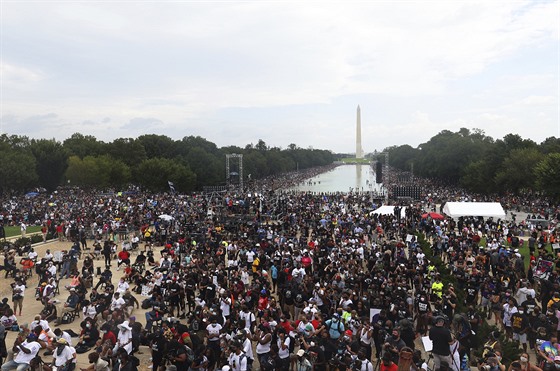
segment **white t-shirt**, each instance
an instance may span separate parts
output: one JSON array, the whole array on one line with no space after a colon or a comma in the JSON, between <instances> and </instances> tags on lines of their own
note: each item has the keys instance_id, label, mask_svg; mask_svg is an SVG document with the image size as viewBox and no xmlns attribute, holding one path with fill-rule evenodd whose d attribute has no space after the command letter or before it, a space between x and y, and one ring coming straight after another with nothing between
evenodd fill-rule
<instances>
[{"instance_id":1,"label":"white t-shirt","mask_svg":"<svg viewBox=\"0 0 560 371\"><path fill-rule=\"evenodd\" d=\"M278 337L277 344L279 349L278 351L278 355L280 359L284 359L289 357L289 348L290 342L291 340L289 336L286 336L283 343L286 347L286 349L282 349L282 341L280 337Z\"/></svg>"},{"instance_id":2,"label":"white t-shirt","mask_svg":"<svg viewBox=\"0 0 560 371\"><path fill-rule=\"evenodd\" d=\"M68 361L74 358L73 357L74 352L73 352L71 347L69 346L65 346L63 351L59 355L58 352L58 348L55 349L53 353L53 357L55 361L55 366L60 367L64 365Z\"/></svg>"},{"instance_id":3,"label":"white t-shirt","mask_svg":"<svg viewBox=\"0 0 560 371\"><path fill-rule=\"evenodd\" d=\"M246 313L243 311L239 314L239 318L245 321L245 329L250 329L251 327L252 321L253 323L256 319L255 320L255 315L251 312L250 311Z\"/></svg>"},{"instance_id":4,"label":"white t-shirt","mask_svg":"<svg viewBox=\"0 0 560 371\"><path fill-rule=\"evenodd\" d=\"M223 316L228 316L230 315L231 303L231 299L227 297L225 298L221 298L220 301L220 307Z\"/></svg>"},{"instance_id":5,"label":"white t-shirt","mask_svg":"<svg viewBox=\"0 0 560 371\"><path fill-rule=\"evenodd\" d=\"M22 345L30 350L30 353L26 353L22 351L19 351L17 355L15 356L14 361L17 363L22 363L29 364L32 359L36 356L41 347L39 343L35 341L30 342L24 341Z\"/></svg>"},{"instance_id":6,"label":"white t-shirt","mask_svg":"<svg viewBox=\"0 0 560 371\"><path fill-rule=\"evenodd\" d=\"M208 331L209 336L216 335L218 335L218 337L209 338L208 341L219 341L219 335L222 328L222 326L218 323L213 324L211 323L206 327L207 333Z\"/></svg>"},{"instance_id":7,"label":"white t-shirt","mask_svg":"<svg viewBox=\"0 0 560 371\"><path fill-rule=\"evenodd\" d=\"M63 331L61 337L67 341L69 346L72 347L72 338L69 333L68 333L65 331Z\"/></svg>"},{"instance_id":8,"label":"white t-shirt","mask_svg":"<svg viewBox=\"0 0 560 371\"><path fill-rule=\"evenodd\" d=\"M247 261L248 263L252 263L254 260L254 256L256 255L255 252L251 251L249 251L246 253Z\"/></svg>"},{"instance_id":9,"label":"white t-shirt","mask_svg":"<svg viewBox=\"0 0 560 371\"><path fill-rule=\"evenodd\" d=\"M228 358L228 363L230 366L232 371L246 371L247 369L247 357L242 353L239 354L239 355L235 353L231 353Z\"/></svg>"},{"instance_id":10,"label":"white t-shirt","mask_svg":"<svg viewBox=\"0 0 560 371\"><path fill-rule=\"evenodd\" d=\"M127 289L129 289L129 285L128 282L124 281L119 281L116 291L122 294L122 293L126 292Z\"/></svg>"},{"instance_id":11,"label":"white t-shirt","mask_svg":"<svg viewBox=\"0 0 560 371\"><path fill-rule=\"evenodd\" d=\"M124 298L120 297L117 299L113 298L111 304L110 309L112 310L121 309L125 304Z\"/></svg>"},{"instance_id":12,"label":"white t-shirt","mask_svg":"<svg viewBox=\"0 0 560 371\"><path fill-rule=\"evenodd\" d=\"M23 285L16 285L14 286L14 290L20 290L19 295L22 295L20 296L24 297L25 293L26 286L22 284Z\"/></svg>"},{"instance_id":13,"label":"white t-shirt","mask_svg":"<svg viewBox=\"0 0 560 371\"><path fill-rule=\"evenodd\" d=\"M249 340L248 338L244 340L243 345L243 351L249 359L254 360L253 348L251 340Z\"/></svg>"}]
</instances>

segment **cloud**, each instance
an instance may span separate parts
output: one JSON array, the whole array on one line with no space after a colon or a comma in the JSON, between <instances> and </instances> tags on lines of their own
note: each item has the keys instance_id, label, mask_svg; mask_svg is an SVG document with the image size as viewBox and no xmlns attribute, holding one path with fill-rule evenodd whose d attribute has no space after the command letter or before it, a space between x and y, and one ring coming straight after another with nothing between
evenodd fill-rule
<instances>
[{"instance_id":1,"label":"cloud","mask_svg":"<svg viewBox=\"0 0 560 371\"><path fill-rule=\"evenodd\" d=\"M521 102L522 104L529 105L548 105L558 103L558 97L550 96L531 96L524 98Z\"/></svg>"},{"instance_id":2,"label":"cloud","mask_svg":"<svg viewBox=\"0 0 560 371\"><path fill-rule=\"evenodd\" d=\"M470 124L481 127L476 120L497 125L491 131L505 130L497 122L481 117L484 113L515 117L527 128L541 112L552 118L559 116L555 97L558 91L558 44L559 26L556 1L518 1L412 2L328 2L318 7L316 3L248 2L146 2L40 3L10 2L3 5L2 24L3 114L25 117L56 111L59 120L51 120L62 140L76 131L87 130L106 142L120 135L139 135L151 130L180 138L194 133L224 145L254 143L261 135L266 142L284 146L295 141L299 146L352 151L354 111L359 102L375 129L364 126L364 144L378 149L404 141L414 145L451 125ZM27 135L36 135L43 131L28 129Z\"/></svg>"},{"instance_id":3,"label":"cloud","mask_svg":"<svg viewBox=\"0 0 560 371\"><path fill-rule=\"evenodd\" d=\"M120 129L127 130L131 129L135 131L146 132L146 130L153 130L157 129L163 125L163 123L161 120L154 118L146 118L136 117L132 119L126 124L121 126Z\"/></svg>"},{"instance_id":4,"label":"cloud","mask_svg":"<svg viewBox=\"0 0 560 371\"><path fill-rule=\"evenodd\" d=\"M33 70L22 66L15 65L8 63L4 62L0 64L0 73L2 77L2 82L4 83L19 82L17 83L26 82L36 82L41 80L45 77L43 73L37 70Z\"/></svg>"}]
</instances>

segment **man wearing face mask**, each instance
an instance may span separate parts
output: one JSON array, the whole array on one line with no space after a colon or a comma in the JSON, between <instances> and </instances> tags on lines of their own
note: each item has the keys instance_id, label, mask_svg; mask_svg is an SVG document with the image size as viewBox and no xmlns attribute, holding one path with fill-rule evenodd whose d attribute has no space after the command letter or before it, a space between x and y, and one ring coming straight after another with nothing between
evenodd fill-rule
<instances>
[{"instance_id":1,"label":"man wearing face mask","mask_svg":"<svg viewBox=\"0 0 560 371\"><path fill-rule=\"evenodd\" d=\"M511 322L513 335L513 339L521 343L523 348L523 351L527 352L528 336L531 327L529 321L528 317L526 313L526 307L521 307L516 313L512 314L511 318Z\"/></svg>"},{"instance_id":2,"label":"man wearing face mask","mask_svg":"<svg viewBox=\"0 0 560 371\"><path fill-rule=\"evenodd\" d=\"M68 371L73 371L75 367L74 361L76 357L76 354L73 350L68 344L66 340L61 338L56 341L56 348L53 353L53 365L57 367L57 370Z\"/></svg>"}]
</instances>

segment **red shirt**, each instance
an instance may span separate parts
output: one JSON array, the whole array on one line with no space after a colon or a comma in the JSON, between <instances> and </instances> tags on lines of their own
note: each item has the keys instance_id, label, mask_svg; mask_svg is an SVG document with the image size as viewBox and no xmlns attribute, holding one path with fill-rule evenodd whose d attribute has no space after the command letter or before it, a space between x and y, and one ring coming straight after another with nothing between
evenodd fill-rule
<instances>
[{"instance_id":1,"label":"red shirt","mask_svg":"<svg viewBox=\"0 0 560 371\"><path fill-rule=\"evenodd\" d=\"M104 334L103 333L102 342L105 342L106 340L110 340L112 345L115 345L117 341L115 334L111 331L109 331Z\"/></svg>"},{"instance_id":2,"label":"red shirt","mask_svg":"<svg viewBox=\"0 0 560 371\"><path fill-rule=\"evenodd\" d=\"M385 364L382 362L381 361L380 370L381 371L397 371L398 369L398 368L397 364L393 363L392 362L390 366L383 365Z\"/></svg>"},{"instance_id":3,"label":"red shirt","mask_svg":"<svg viewBox=\"0 0 560 371\"><path fill-rule=\"evenodd\" d=\"M265 310L268 306L268 297L261 296L258 301L258 310Z\"/></svg>"},{"instance_id":4,"label":"red shirt","mask_svg":"<svg viewBox=\"0 0 560 371\"><path fill-rule=\"evenodd\" d=\"M128 259L130 255L127 251L121 250L118 254L119 259L124 260Z\"/></svg>"}]
</instances>

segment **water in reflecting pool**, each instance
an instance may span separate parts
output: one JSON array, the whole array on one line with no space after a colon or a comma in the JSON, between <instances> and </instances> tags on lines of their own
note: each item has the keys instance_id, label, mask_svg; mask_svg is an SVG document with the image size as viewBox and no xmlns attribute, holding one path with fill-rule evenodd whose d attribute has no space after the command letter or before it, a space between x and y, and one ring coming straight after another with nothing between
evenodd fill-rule
<instances>
[{"instance_id":1,"label":"water in reflecting pool","mask_svg":"<svg viewBox=\"0 0 560 371\"><path fill-rule=\"evenodd\" d=\"M375 179L375 170L369 165L359 165L354 164L350 165L341 165L330 171L311 178L289 189L294 190L316 192L320 193L343 192L355 191L381 193L382 189L381 184L376 184Z\"/></svg>"}]
</instances>

